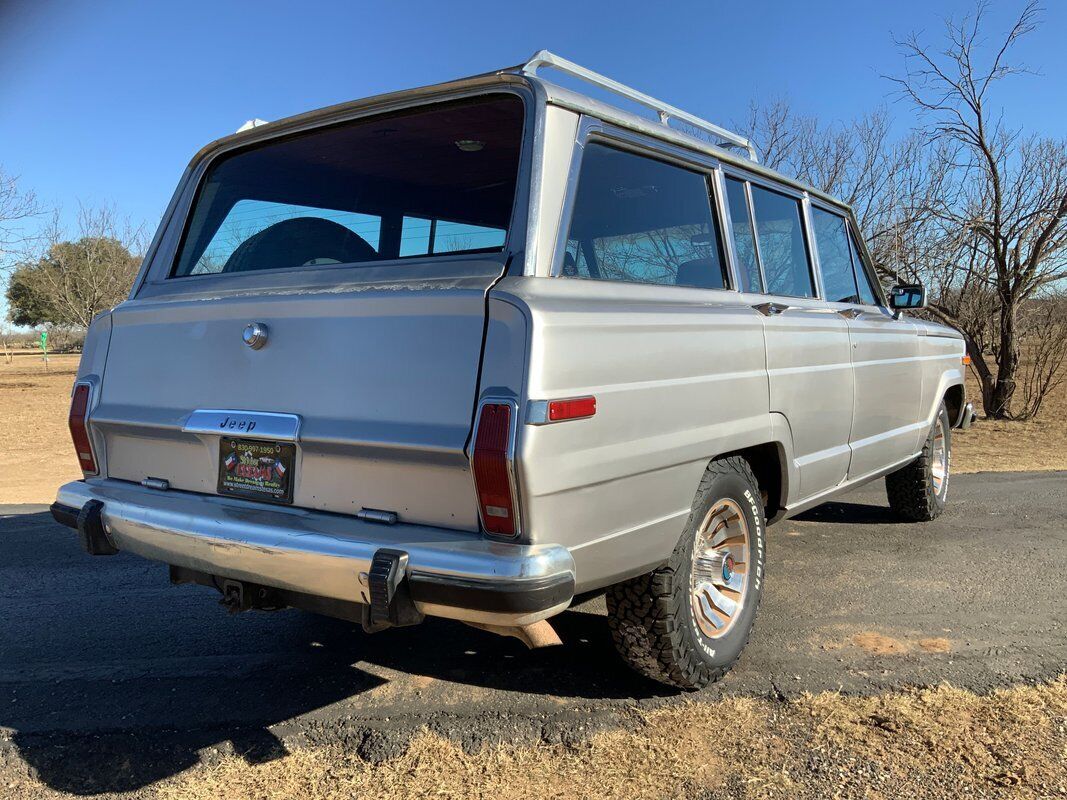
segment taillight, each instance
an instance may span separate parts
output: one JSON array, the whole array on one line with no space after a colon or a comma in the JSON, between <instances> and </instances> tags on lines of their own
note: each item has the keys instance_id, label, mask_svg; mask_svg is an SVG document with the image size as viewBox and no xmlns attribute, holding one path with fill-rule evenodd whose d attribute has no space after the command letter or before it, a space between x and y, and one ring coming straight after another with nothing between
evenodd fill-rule
<instances>
[{"instance_id":1,"label":"taillight","mask_svg":"<svg viewBox=\"0 0 1067 800\"><path fill-rule=\"evenodd\" d=\"M481 406L472 458L472 465L482 522L485 529L490 533L514 537L519 531L517 516L517 502L514 491L511 469L512 425L514 410L509 403L487 403Z\"/></svg>"},{"instance_id":2,"label":"taillight","mask_svg":"<svg viewBox=\"0 0 1067 800\"><path fill-rule=\"evenodd\" d=\"M77 383L74 388L68 422L71 435L81 469L85 473L96 474L98 471L87 427L87 420L92 387L86 383Z\"/></svg>"}]
</instances>

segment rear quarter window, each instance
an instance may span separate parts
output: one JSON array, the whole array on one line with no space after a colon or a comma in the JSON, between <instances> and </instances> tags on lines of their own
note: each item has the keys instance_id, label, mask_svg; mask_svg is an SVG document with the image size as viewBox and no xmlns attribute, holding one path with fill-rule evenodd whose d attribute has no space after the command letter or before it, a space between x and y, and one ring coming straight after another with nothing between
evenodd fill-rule
<instances>
[{"instance_id":1,"label":"rear quarter window","mask_svg":"<svg viewBox=\"0 0 1067 800\"><path fill-rule=\"evenodd\" d=\"M585 149L561 275L565 277L721 289L727 286L717 222L714 216L708 179L705 175L637 154L592 142Z\"/></svg>"}]
</instances>

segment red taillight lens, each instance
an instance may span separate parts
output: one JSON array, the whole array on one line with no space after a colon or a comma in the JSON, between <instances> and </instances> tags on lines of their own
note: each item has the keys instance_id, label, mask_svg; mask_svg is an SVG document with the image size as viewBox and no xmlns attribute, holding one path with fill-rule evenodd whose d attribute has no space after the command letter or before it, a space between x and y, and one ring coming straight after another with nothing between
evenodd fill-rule
<instances>
[{"instance_id":1,"label":"red taillight lens","mask_svg":"<svg viewBox=\"0 0 1067 800\"><path fill-rule=\"evenodd\" d=\"M80 466L83 472L94 474L98 471L87 428L87 420L91 388L88 384L77 384L74 389L70 410L68 424Z\"/></svg>"},{"instance_id":2,"label":"red taillight lens","mask_svg":"<svg viewBox=\"0 0 1067 800\"><path fill-rule=\"evenodd\" d=\"M548 422L592 417L596 414L596 398L592 396L578 398L550 401L548 405Z\"/></svg>"},{"instance_id":3,"label":"red taillight lens","mask_svg":"<svg viewBox=\"0 0 1067 800\"><path fill-rule=\"evenodd\" d=\"M482 408L477 429L472 461L472 465L483 525L488 532L501 535L514 536L518 531L516 516L516 504L511 485L509 455L513 407L505 403L486 403Z\"/></svg>"}]
</instances>

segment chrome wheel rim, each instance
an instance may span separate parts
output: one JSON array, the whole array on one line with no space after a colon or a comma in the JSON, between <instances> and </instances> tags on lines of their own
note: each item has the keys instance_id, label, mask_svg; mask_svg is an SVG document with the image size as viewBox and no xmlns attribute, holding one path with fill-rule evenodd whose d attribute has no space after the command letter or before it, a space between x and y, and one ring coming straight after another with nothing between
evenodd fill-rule
<instances>
[{"instance_id":1,"label":"chrome wheel rim","mask_svg":"<svg viewBox=\"0 0 1067 800\"><path fill-rule=\"evenodd\" d=\"M948 449L946 445L946 434L943 423L939 421L936 427L931 450L931 475L932 487L936 495L940 495L948 479L949 467L949 460Z\"/></svg>"},{"instance_id":2,"label":"chrome wheel rim","mask_svg":"<svg viewBox=\"0 0 1067 800\"><path fill-rule=\"evenodd\" d=\"M742 613L747 587L750 545L749 527L739 503L725 498L713 503L702 523L694 544L690 583L691 609L695 623L703 635L710 639L720 638L729 632Z\"/></svg>"}]
</instances>

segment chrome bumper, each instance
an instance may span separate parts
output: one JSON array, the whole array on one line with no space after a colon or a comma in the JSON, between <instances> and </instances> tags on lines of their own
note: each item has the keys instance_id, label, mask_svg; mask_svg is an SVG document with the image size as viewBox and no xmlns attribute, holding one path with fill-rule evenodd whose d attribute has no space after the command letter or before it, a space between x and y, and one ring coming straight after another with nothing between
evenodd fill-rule
<instances>
[{"instance_id":1,"label":"chrome bumper","mask_svg":"<svg viewBox=\"0 0 1067 800\"><path fill-rule=\"evenodd\" d=\"M964 430L969 429L972 425L976 418L976 413L972 402L966 402L960 412L959 417L954 427Z\"/></svg>"},{"instance_id":2,"label":"chrome bumper","mask_svg":"<svg viewBox=\"0 0 1067 800\"><path fill-rule=\"evenodd\" d=\"M58 521L76 528L78 512L93 500L103 504L99 514L108 543L115 549L190 570L304 594L367 605L371 602L367 579L376 552L382 549L406 552L412 600L422 614L497 625L525 625L558 613L569 605L574 589L574 562L567 548L556 545L521 545L489 541L479 534L399 523L387 525L301 509L270 506L215 496L147 489L124 481L96 479L69 483L60 488L52 513Z\"/></svg>"}]
</instances>

